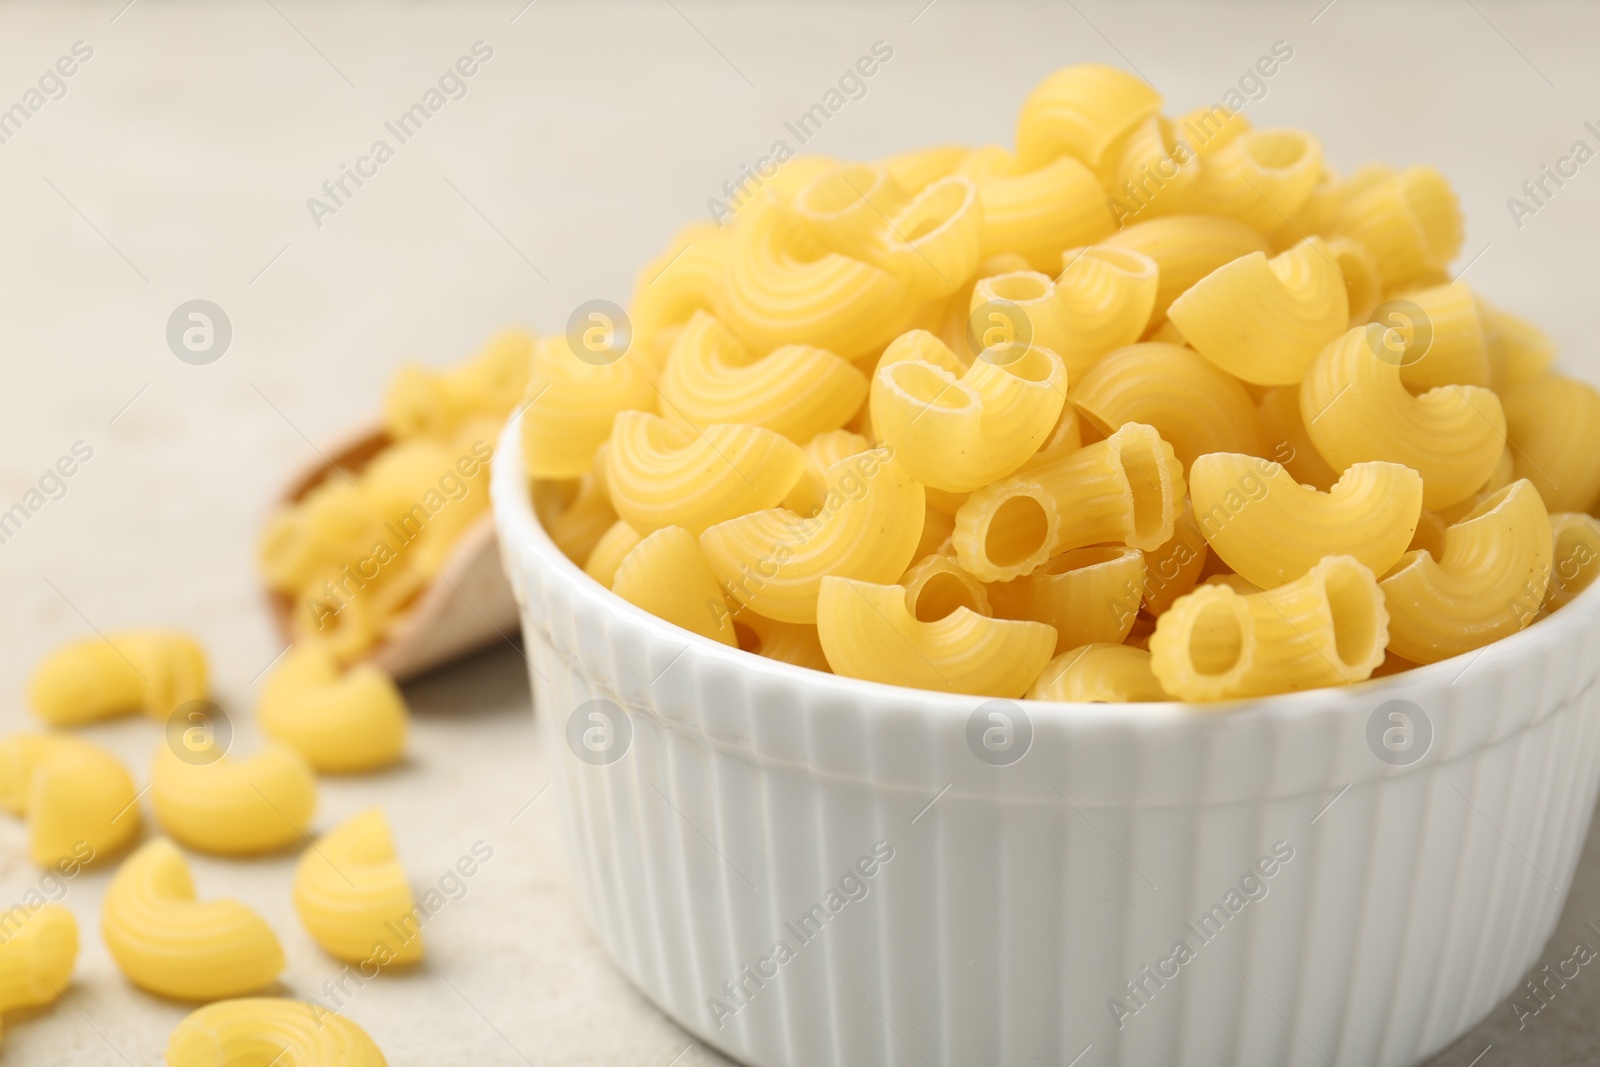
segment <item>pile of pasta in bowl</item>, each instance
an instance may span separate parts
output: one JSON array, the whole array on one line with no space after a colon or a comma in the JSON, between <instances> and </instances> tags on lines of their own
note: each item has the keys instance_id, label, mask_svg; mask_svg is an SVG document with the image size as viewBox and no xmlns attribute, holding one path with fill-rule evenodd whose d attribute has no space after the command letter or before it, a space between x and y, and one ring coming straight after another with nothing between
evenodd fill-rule
<instances>
[{"instance_id":1,"label":"pile of pasta in bowl","mask_svg":"<svg viewBox=\"0 0 1600 1067\"><path fill-rule=\"evenodd\" d=\"M688 227L641 275L627 325L536 343L523 418L524 454L541 521L564 553L623 599L708 639L805 667L891 684L976 695L1079 701L1216 701L1353 683L1463 654L1518 631L1576 596L1600 569L1600 391L1552 371L1554 346L1536 327L1491 305L1449 274L1465 238L1457 197L1435 169L1368 165L1341 177L1305 131L1259 129L1220 105L1169 120L1148 84L1113 68L1086 64L1050 75L1023 103L1015 149L938 147L868 164L799 157L744 187L734 220Z\"/></svg>"}]
</instances>

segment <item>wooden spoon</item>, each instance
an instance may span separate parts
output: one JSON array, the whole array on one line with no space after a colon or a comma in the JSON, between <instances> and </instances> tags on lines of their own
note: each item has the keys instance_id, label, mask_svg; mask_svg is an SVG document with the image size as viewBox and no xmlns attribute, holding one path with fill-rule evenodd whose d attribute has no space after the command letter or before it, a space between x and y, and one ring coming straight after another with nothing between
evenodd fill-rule
<instances>
[{"instance_id":1,"label":"wooden spoon","mask_svg":"<svg viewBox=\"0 0 1600 1067\"><path fill-rule=\"evenodd\" d=\"M490 644L511 638L517 631L518 614L513 594L501 568L492 509L487 509L455 542L441 570L362 660L376 665L399 681L416 677ZM393 440L380 428L367 427L349 436L327 454L331 462L320 459L294 478L280 499L280 505L295 504L325 479L337 476L335 467L358 473ZM289 595L268 588L268 601L277 629L286 642L294 641L292 626L293 600Z\"/></svg>"}]
</instances>

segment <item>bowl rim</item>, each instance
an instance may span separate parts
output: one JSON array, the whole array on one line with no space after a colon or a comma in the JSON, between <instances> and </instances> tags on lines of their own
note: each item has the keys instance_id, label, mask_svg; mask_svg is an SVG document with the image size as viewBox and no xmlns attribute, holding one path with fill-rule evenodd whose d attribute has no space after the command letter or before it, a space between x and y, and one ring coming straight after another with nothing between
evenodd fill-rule
<instances>
[{"instance_id":1,"label":"bowl rim","mask_svg":"<svg viewBox=\"0 0 1600 1067\"><path fill-rule=\"evenodd\" d=\"M1600 579L1553 614L1479 649L1392 675L1342 686L1204 703L1174 701L1117 703L1048 701L1026 698L994 698L901 686L823 672L750 653L676 626L622 598L590 577L557 547L533 510L529 479L524 476L521 427L525 404L506 421L497 444L491 475L491 499L504 553L520 553L529 546L545 572L616 618L657 638L684 645L685 651L736 670L755 673L781 685L804 686L852 700L915 706L924 713L967 720L976 701L1002 699L1021 706L1035 723L1052 722L1075 726L1110 725L1139 727L1202 720L1233 721L1259 719L1295 721L1326 712L1331 704L1359 702L1365 709L1375 697L1385 700L1436 691L1456 684L1486 656L1495 661L1532 651L1583 625L1594 626L1600 607ZM519 579L514 572L507 579L515 586Z\"/></svg>"}]
</instances>

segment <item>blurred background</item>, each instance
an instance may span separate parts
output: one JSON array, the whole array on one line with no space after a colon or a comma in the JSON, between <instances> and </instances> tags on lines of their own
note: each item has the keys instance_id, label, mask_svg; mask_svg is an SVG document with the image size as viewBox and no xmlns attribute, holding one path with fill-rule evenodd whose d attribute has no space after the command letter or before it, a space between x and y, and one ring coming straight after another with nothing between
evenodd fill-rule
<instances>
[{"instance_id":1,"label":"blurred background","mask_svg":"<svg viewBox=\"0 0 1600 1067\"><path fill-rule=\"evenodd\" d=\"M336 437L373 419L386 381L402 361L458 362L504 325L559 332L576 305L600 297L626 305L637 273L682 223L707 219L725 184L767 152L861 55L892 53L804 149L863 159L939 142L1012 144L1015 113L1030 87L1055 68L1091 59L1132 69L1155 85L1175 113L1240 92L1252 124L1308 127L1343 171L1369 160L1434 164L1453 180L1467 214L1466 281L1554 334L1568 370L1600 380L1592 329L1600 279L1600 160L1531 200L1525 188L1581 142L1600 153L1600 10L1578 3L1439 2L979 4L966 0L815 4L513 0L443 4L108 2L0 7L0 512L19 500L80 441L93 455L0 546L0 597L8 618L0 655L0 728L30 726L21 698L31 666L55 644L99 630L160 623L197 631L211 652L217 692L246 739L257 680L283 647L264 609L253 560L258 529L285 481ZM480 839L497 857L437 919L426 968L359 989L347 1007L396 1063L700 1065L726 1062L673 1027L611 970L584 928L571 889L528 706L521 653L506 646L407 687L417 719L407 766L373 781L324 781L319 830L375 802L388 809L413 883L423 887ZM67 900L86 936L69 1002L9 1019L0 1063L155 1064L183 1007L136 992L118 976L94 933L107 870L74 879ZM1503 1008L1436 1062L1442 1066L1593 1063L1600 1040L1600 979L1585 972L1533 1020ZM258 909L285 939L285 993L315 996L339 971L302 933L287 901L292 856L242 864L195 860L203 895L236 895ZM232 330L225 352L201 366L178 359L168 342L168 319L194 299L214 303ZM1599 948L1600 855L1593 838L1548 961L1565 959L1578 938ZM0 893L15 898L34 884L19 822L0 820ZM126 721L94 730L145 778L154 731ZM433 90L443 102L403 140L387 127ZM1269 79L1251 72L1258 57L1292 51ZM475 73L440 83L465 55ZM364 163L382 138L393 156Z\"/></svg>"}]
</instances>

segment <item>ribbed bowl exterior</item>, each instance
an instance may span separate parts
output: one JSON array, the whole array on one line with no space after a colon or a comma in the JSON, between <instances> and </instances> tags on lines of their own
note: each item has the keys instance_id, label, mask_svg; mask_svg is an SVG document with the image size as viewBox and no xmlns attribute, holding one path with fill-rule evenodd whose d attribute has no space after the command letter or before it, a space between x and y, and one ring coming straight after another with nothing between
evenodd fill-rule
<instances>
[{"instance_id":1,"label":"ribbed bowl exterior","mask_svg":"<svg viewBox=\"0 0 1600 1067\"><path fill-rule=\"evenodd\" d=\"M1600 776L1600 588L1555 615L1479 653L1355 687L1277 697L1212 711L1167 704L1128 706L1011 703L1033 732L1022 758L1001 767L978 757L984 701L832 677L761 659L692 635L621 601L565 560L533 518L514 420L500 443L493 479L502 557L517 600L576 887L593 929L619 968L675 1021L734 1058L758 1067L1052 1065L1271 1067L1409 1065L1450 1043L1519 986L1555 926L1586 834ZM611 763L580 760L577 737L595 707L616 719ZM1388 762L1375 754L1393 707L1432 741Z\"/></svg>"}]
</instances>

